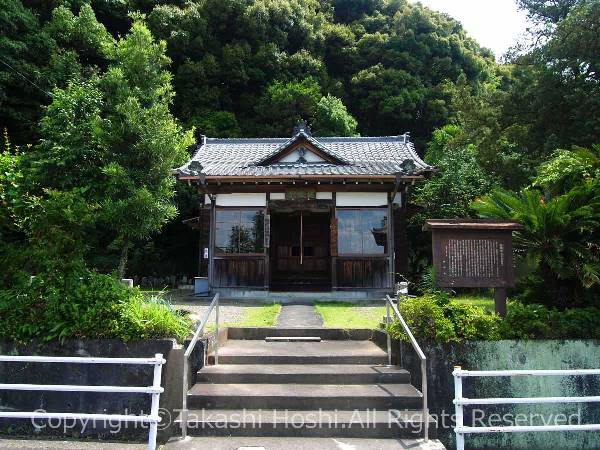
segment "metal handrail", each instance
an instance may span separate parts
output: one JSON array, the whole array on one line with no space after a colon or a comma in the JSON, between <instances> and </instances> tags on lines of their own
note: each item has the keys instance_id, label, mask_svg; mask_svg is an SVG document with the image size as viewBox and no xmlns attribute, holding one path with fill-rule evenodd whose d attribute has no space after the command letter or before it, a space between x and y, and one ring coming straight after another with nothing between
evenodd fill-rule
<instances>
[{"instance_id":1,"label":"metal handrail","mask_svg":"<svg viewBox=\"0 0 600 450\"><path fill-rule=\"evenodd\" d=\"M424 437L425 442L428 442L429 438L429 415L428 404L427 381L427 370L426 357L398 309L389 295L386 295L386 312L387 326L391 324L390 306L403 328L405 332L408 336L412 346L421 361L421 389L423 397L423 404L422 409L423 415ZM386 328L387 340L388 363L391 367L391 338L388 330Z\"/></svg>"},{"instance_id":2,"label":"metal handrail","mask_svg":"<svg viewBox=\"0 0 600 450\"><path fill-rule=\"evenodd\" d=\"M31 411L14 411L8 412L0 411L0 418L28 419L48 419L106 421L132 422L134 423L149 424L148 443L148 450L155 450L158 426L161 419L159 415L159 404L160 394L165 391L161 385L162 367L166 362L161 354L157 354L152 358L123 358L91 357L60 357L38 356L22 356L0 355L0 362L58 363L87 364L115 364L154 365L152 386L145 387L71 385L12 384L0 383L0 390L67 392L139 393L151 395L151 406L149 415L100 414L61 412L49 413L41 410Z\"/></svg>"},{"instance_id":3,"label":"metal handrail","mask_svg":"<svg viewBox=\"0 0 600 450\"><path fill-rule=\"evenodd\" d=\"M188 413L187 404L188 384L189 358L209 319L213 308L216 312L215 317L216 326L215 333L215 365L218 365L219 349L219 299L220 295L218 292L213 299L200 324L197 328L184 354L183 369L182 396L182 410L181 431L183 440L187 437L187 425Z\"/></svg>"},{"instance_id":4,"label":"metal handrail","mask_svg":"<svg viewBox=\"0 0 600 450\"><path fill-rule=\"evenodd\" d=\"M453 401L456 409L456 425L455 429L457 450L465 450L465 434L500 433L535 432L561 432L584 431L600 431L600 424L555 425L493 426L464 426L464 406L473 405L536 404L569 403L600 403L600 396L562 397L523 397L501 398L478 398L474 399L463 397L463 388L462 379L466 377L503 377L526 376L579 376L600 375L600 369L520 370L505 370L473 371L463 370L460 366L456 366L453 372L455 388L455 397Z\"/></svg>"}]
</instances>

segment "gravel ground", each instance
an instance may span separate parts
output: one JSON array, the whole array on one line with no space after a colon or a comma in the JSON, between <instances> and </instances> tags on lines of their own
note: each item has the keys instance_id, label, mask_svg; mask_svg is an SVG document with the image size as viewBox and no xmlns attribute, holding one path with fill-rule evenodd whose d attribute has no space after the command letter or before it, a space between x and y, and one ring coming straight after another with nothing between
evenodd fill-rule
<instances>
[{"instance_id":1,"label":"gravel ground","mask_svg":"<svg viewBox=\"0 0 600 450\"><path fill-rule=\"evenodd\" d=\"M181 290L178 290L165 293L165 299L169 300L174 308L184 310L190 311L192 320L199 321L203 318L212 300L208 298L194 297L189 291ZM266 303L247 301L231 301L223 300L220 304L220 323L232 326L243 322L249 309L259 306L264 306ZM372 302L361 302L355 307L355 311L358 316L367 317L378 323L385 313L381 301L374 301ZM215 312L213 311L209 320L209 324L213 323Z\"/></svg>"},{"instance_id":2,"label":"gravel ground","mask_svg":"<svg viewBox=\"0 0 600 450\"><path fill-rule=\"evenodd\" d=\"M220 323L232 324L242 322L246 315L246 311L250 306L219 305ZM208 309L209 304L199 304L195 302L183 302L179 303L172 303L173 307L176 309L186 310L191 312L190 316L194 321L198 321L202 319ZM212 311L209 323L214 320L215 311Z\"/></svg>"},{"instance_id":3,"label":"gravel ground","mask_svg":"<svg viewBox=\"0 0 600 450\"><path fill-rule=\"evenodd\" d=\"M190 311L192 320L197 321L201 320L204 316L212 300L210 299L195 297L186 292L174 291L164 297L169 300L174 308L184 310ZM264 306L264 303L242 302L221 301L219 307L220 323L231 325L242 322L245 319L248 309L258 306ZM209 323L214 321L215 310L212 311Z\"/></svg>"}]
</instances>

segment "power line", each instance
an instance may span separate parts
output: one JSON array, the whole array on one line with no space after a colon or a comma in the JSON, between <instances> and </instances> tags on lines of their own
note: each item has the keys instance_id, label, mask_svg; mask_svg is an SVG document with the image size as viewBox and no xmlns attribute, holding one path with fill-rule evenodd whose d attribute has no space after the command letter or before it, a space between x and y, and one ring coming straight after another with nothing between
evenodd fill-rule
<instances>
[{"instance_id":1,"label":"power line","mask_svg":"<svg viewBox=\"0 0 600 450\"><path fill-rule=\"evenodd\" d=\"M52 95L48 92L43 89L20 72L5 61L1 58L0 57L0 62L1 62L8 67L13 71L16 73L26 81L51 98L52 98Z\"/></svg>"}]
</instances>

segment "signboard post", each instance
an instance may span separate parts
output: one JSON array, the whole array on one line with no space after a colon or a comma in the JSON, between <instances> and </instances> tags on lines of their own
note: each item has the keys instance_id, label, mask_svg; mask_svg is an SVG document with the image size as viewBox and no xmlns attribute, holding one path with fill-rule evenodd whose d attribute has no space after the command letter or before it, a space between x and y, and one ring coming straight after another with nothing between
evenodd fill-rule
<instances>
[{"instance_id":1,"label":"signboard post","mask_svg":"<svg viewBox=\"0 0 600 450\"><path fill-rule=\"evenodd\" d=\"M505 222L478 220L430 220L425 223L424 230L431 230L432 237L433 262L435 270L437 284L441 287L450 287L494 288L494 295L496 311L500 316L505 316L506 310L507 288L514 286L514 275L512 241L512 232L523 228L520 224L513 222Z\"/></svg>"}]
</instances>

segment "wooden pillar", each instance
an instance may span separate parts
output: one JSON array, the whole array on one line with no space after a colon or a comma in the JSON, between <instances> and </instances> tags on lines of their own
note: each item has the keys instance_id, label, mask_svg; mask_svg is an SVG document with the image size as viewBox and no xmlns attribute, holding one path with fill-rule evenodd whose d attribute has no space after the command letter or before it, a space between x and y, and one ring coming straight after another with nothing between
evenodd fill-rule
<instances>
[{"instance_id":1,"label":"wooden pillar","mask_svg":"<svg viewBox=\"0 0 600 450\"><path fill-rule=\"evenodd\" d=\"M208 266L209 288L212 290L214 286L214 257L215 243L216 221L216 196L212 195L211 198L211 203L209 231L209 262Z\"/></svg>"},{"instance_id":2,"label":"wooden pillar","mask_svg":"<svg viewBox=\"0 0 600 450\"><path fill-rule=\"evenodd\" d=\"M198 270L197 272L200 277L204 275L203 270L203 252L205 243L204 238L204 215L205 195L200 189L199 191L201 194L200 206L198 222L199 244L198 266Z\"/></svg>"},{"instance_id":3,"label":"wooden pillar","mask_svg":"<svg viewBox=\"0 0 600 450\"><path fill-rule=\"evenodd\" d=\"M264 210L264 250L265 254L264 261L264 289L269 291L270 283L270 241L271 239L269 201L270 203L270 193L266 193L266 206Z\"/></svg>"},{"instance_id":4,"label":"wooden pillar","mask_svg":"<svg viewBox=\"0 0 600 450\"><path fill-rule=\"evenodd\" d=\"M388 250L388 256L389 260L388 265L388 287L392 289L394 288L395 278L396 277L395 272L394 255L395 257L394 248L394 232L393 209L393 198L391 197L392 193L388 193L388 224L387 228Z\"/></svg>"},{"instance_id":5,"label":"wooden pillar","mask_svg":"<svg viewBox=\"0 0 600 450\"><path fill-rule=\"evenodd\" d=\"M494 293L495 309L496 313L502 317L506 317L507 307L507 288L496 287L494 289Z\"/></svg>"},{"instance_id":6,"label":"wooden pillar","mask_svg":"<svg viewBox=\"0 0 600 450\"><path fill-rule=\"evenodd\" d=\"M330 247L331 270L331 282L332 290L337 290L337 251L331 251L332 250L337 248L337 241L335 242L330 242ZM332 209L331 213L330 226L337 226L336 217L336 194L335 190L332 194ZM337 231L333 234L330 229L330 239L337 239Z\"/></svg>"},{"instance_id":7,"label":"wooden pillar","mask_svg":"<svg viewBox=\"0 0 600 450\"><path fill-rule=\"evenodd\" d=\"M401 204L399 205L393 205L394 231L394 251L395 255L394 262L395 266L394 269L395 273L406 275L408 266L408 240L406 228L406 208Z\"/></svg>"}]
</instances>

